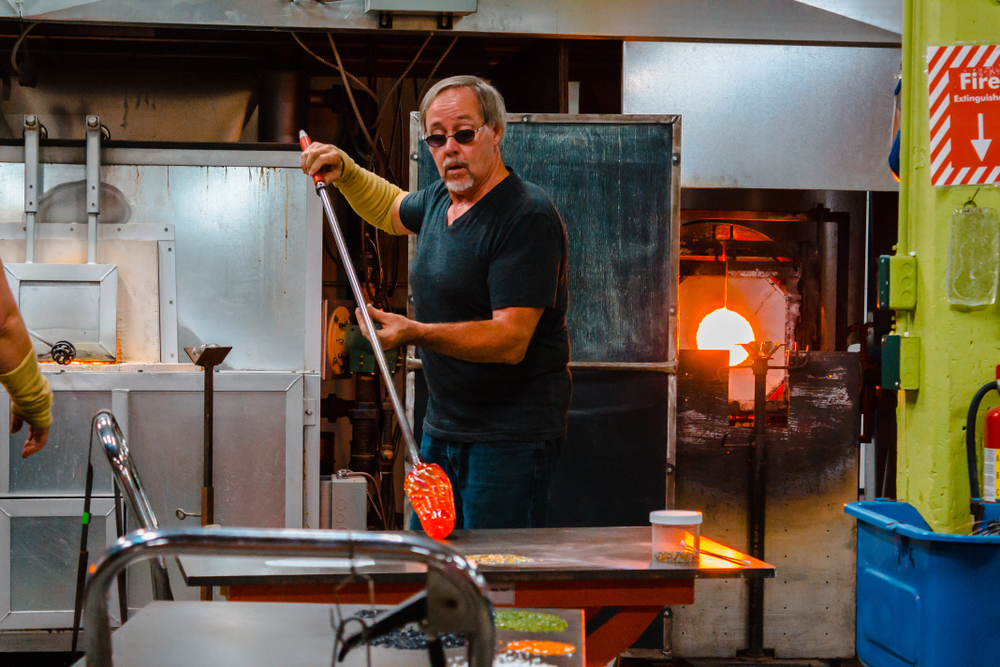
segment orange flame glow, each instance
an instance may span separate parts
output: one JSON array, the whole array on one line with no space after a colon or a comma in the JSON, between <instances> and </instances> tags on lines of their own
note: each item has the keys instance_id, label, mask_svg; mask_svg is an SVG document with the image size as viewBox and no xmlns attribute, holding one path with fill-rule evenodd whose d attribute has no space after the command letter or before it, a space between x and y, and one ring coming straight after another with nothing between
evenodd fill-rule
<instances>
[{"instance_id":1,"label":"orange flame glow","mask_svg":"<svg viewBox=\"0 0 1000 667\"><path fill-rule=\"evenodd\" d=\"M722 308L709 313L700 323L696 336L698 349L728 350L730 354L730 366L736 365L747 359L748 353L738 344L754 341L754 333L750 324L743 316L726 308Z\"/></svg>"},{"instance_id":2,"label":"orange flame glow","mask_svg":"<svg viewBox=\"0 0 1000 667\"><path fill-rule=\"evenodd\" d=\"M98 366L113 365L117 363L116 361L84 360L75 360L65 365L74 366ZM49 363L53 364L57 363L48 358L44 360L40 359L38 363L44 364Z\"/></svg>"}]
</instances>

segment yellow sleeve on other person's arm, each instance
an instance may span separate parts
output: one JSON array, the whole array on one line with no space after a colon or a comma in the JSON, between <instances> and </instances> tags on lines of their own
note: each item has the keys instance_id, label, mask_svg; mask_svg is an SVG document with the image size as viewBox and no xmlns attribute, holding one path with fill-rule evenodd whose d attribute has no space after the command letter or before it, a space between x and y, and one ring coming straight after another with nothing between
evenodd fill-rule
<instances>
[{"instance_id":1,"label":"yellow sleeve on other person's arm","mask_svg":"<svg viewBox=\"0 0 1000 667\"><path fill-rule=\"evenodd\" d=\"M41 373L35 353L32 349L18 367L8 373L0 374L0 384L4 385L9 393L12 401L12 412L34 427L45 429L50 428L52 421L51 409L52 399L52 392L48 382Z\"/></svg>"},{"instance_id":2,"label":"yellow sleeve on other person's arm","mask_svg":"<svg viewBox=\"0 0 1000 667\"><path fill-rule=\"evenodd\" d=\"M344 162L342 176L332 183L344 196L355 212L371 225L390 234L396 234L393 226L392 215L393 203L400 194L406 194L403 190L370 171L357 166L353 159L341 150L337 149Z\"/></svg>"}]
</instances>

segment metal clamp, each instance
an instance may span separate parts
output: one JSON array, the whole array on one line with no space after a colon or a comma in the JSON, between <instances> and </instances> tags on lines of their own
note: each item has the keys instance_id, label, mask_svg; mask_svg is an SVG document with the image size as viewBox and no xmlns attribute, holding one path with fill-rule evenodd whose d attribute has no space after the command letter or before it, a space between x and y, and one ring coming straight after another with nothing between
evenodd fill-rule
<instances>
[{"instance_id":1,"label":"metal clamp","mask_svg":"<svg viewBox=\"0 0 1000 667\"><path fill-rule=\"evenodd\" d=\"M424 563L427 567L427 623L424 631L433 634L464 632L468 639L468 667L491 667L494 655L494 623L485 580L463 556L448 546L422 536L401 533L381 534L358 532L220 528L211 530L199 529L167 529L133 532L120 539L95 566L86 589L86 610L85 647L88 666L93 667L111 667L113 660L110 622L107 605L108 592L118 573L135 561L177 554L327 557L333 554Z\"/></svg>"}]
</instances>

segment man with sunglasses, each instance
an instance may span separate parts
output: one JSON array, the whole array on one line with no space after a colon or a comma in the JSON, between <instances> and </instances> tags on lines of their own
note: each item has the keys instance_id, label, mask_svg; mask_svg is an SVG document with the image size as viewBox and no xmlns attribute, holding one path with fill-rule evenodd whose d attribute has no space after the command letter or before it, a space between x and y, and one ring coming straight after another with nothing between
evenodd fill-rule
<instances>
[{"instance_id":1,"label":"man with sunglasses","mask_svg":"<svg viewBox=\"0 0 1000 667\"><path fill-rule=\"evenodd\" d=\"M569 345L565 317L568 300L566 231L557 210L543 190L522 180L503 164L499 148L506 128L504 100L492 86L478 77L460 76L439 81L424 97L419 113L426 143L442 180L423 190L407 193L357 165L337 147L314 143L302 155L302 169L310 175L322 173L326 182L336 186L359 215L374 226L391 234L417 234L416 250L410 269L415 320L367 307L373 319L383 325L377 335L384 349L410 344L420 347L429 397L421 447L423 459L441 465L450 478L455 494L458 529L543 527L553 471L565 433L570 400Z\"/></svg>"}]
</instances>

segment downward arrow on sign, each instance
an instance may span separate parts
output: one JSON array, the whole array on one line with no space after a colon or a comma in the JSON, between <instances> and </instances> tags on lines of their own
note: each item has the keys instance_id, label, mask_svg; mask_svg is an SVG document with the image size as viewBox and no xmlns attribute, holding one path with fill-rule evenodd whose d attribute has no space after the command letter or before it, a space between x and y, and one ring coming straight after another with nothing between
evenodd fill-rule
<instances>
[{"instance_id":1,"label":"downward arrow on sign","mask_svg":"<svg viewBox=\"0 0 1000 667\"><path fill-rule=\"evenodd\" d=\"M971 142L980 160L984 160L984 159L992 140L984 138L984 128L983 113L978 113L978 120L979 138L971 140Z\"/></svg>"}]
</instances>

